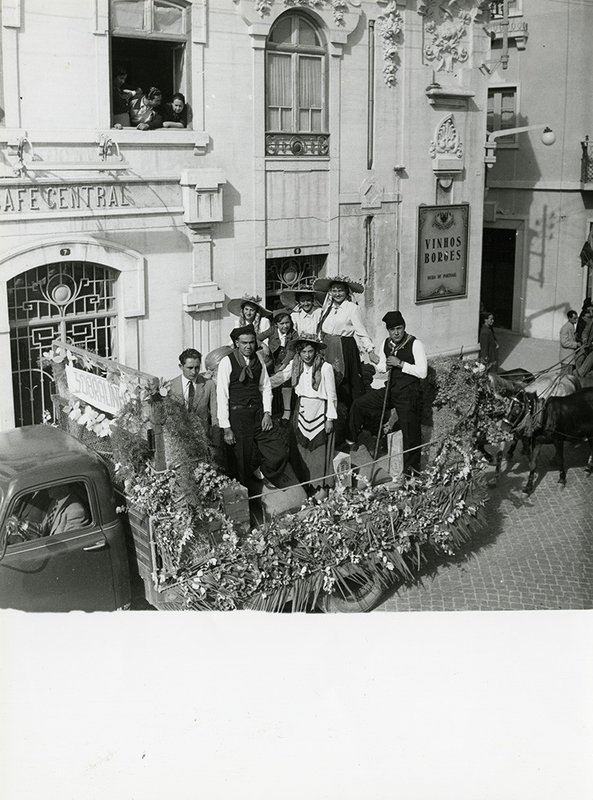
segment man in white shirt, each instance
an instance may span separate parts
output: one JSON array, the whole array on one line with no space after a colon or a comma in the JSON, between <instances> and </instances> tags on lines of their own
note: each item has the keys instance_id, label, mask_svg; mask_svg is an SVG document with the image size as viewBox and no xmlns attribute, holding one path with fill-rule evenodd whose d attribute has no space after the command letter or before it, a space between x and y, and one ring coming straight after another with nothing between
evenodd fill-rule
<instances>
[{"instance_id":1,"label":"man in white shirt","mask_svg":"<svg viewBox=\"0 0 593 800\"><path fill-rule=\"evenodd\" d=\"M383 318L388 334L381 347L376 372L388 372L386 387L379 389L371 389L362 396L354 400L350 412L350 429L352 440L356 441L362 429L366 429L380 436L382 432L377 430L383 409L386 390L388 393L386 410L395 409L403 438L404 456L404 474L409 475L420 470L421 418L421 380L425 379L427 374L427 359L423 343L406 332L404 319L400 311L390 311Z\"/></svg>"},{"instance_id":2,"label":"man in white shirt","mask_svg":"<svg viewBox=\"0 0 593 800\"><path fill-rule=\"evenodd\" d=\"M236 349L220 361L217 377L217 396L218 418L229 454L229 473L245 486L252 482L252 475L261 480L261 474L273 484L282 476L288 459L288 452L280 435L274 430L271 416L272 392L269 376L261 358L256 351L256 334L252 324L232 330L231 337Z\"/></svg>"}]
</instances>

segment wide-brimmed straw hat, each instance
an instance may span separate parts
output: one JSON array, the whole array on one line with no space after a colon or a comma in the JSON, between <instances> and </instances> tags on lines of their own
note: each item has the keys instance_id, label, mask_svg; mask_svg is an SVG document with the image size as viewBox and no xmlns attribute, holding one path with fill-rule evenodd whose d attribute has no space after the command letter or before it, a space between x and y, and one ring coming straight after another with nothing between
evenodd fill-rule
<instances>
[{"instance_id":1,"label":"wide-brimmed straw hat","mask_svg":"<svg viewBox=\"0 0 593 800\"><path fill-rule=\"evenodd\" d=\"M314 334L303 333L298 336L294 339L290 341L289 346L292 349L296 349L297 345L301 344L304 345L312 345L317 347L320 349L326 349L327 345L318 337Z\"/></svg>"},{"instance_id":2,"label":"wide-brimmed straw hat","mask_svg":"<svg viewBox=\"0 0 593 800\"><path fill-rule=\"evenodd\" d=\"M229 312L237 316L241 316L243 306L247 303L255 306L261 316L270 318L273 314L261 305L262 298L258 295L252 295L246 294L239 298L232 298L227 305Z\"/></svg>"},{"instance_id":3,"label":"wide-brimmed straw hat","mask_svg":"<svg viewBox=\"0 0 593 800\"><path fill-rule=\"evenodd\" d=\"M312 289L302 289L300 290L286 290L281 292L280 297L280 302L286 307L293 309L300 303L297 299L298 295L307 294L312 295L315 304L319 306L323 305L324 296L324 292L315 291Z\"/></svg>"},{"instance_id":4,"label":"wide-brimmed straw hat","mask_svg":"<svg viewBox=\"0 0 593 800\"><path fill-rule=\"evenodd\" d=\"M348 276L341 276L330 276L316 279L313 285L314 290L326 293L328 292L332 284L337 283L341 283L347 285L351 293L362 293L364 289L362 284L349 278Z\"/></svg>"}]
</instances>

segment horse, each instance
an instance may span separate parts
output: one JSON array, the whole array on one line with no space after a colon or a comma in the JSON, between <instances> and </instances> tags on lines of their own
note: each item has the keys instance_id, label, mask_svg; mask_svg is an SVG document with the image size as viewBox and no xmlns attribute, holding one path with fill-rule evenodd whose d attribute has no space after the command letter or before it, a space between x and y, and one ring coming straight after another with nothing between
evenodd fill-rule
<instances>
[{"instance_id":1,"label":"horse","mask_svg":"<svg viewBox=\"0 0 593 800\"><path fill-rule=\"evenodd\" d=\"M559 467L559 484L566 486L566 470L564 458L564 442L568 440L573 441L588 440L590 453L586 469L587 474L593 473L593 388L581 389L568 394L559 395L539 396L526 388L518 392L511 400L511 404L505 421L509 425L514 437L508 456L511 457L517 442L521 438L526 445L529 458L529 473L527 482L522 491L528 495L533 492L539 452L544 444L554 444Z\"/></svg>"}]
</instances>

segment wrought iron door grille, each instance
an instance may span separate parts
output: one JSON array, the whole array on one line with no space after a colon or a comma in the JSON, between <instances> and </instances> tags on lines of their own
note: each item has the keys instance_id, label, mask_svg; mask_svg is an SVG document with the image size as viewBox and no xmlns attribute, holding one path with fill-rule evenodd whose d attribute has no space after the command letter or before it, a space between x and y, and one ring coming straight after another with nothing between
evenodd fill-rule
<instances>
[{"instance_id":1,"label":"wrought iron door grille","mask_svg":"<svg viewBox=\"0 0 593 800\"><path fill-rule=\"evenodd\" d=\"M53 379L50 371L42 365L42 354L58 338L106 357L116 357L116 316L115 285L117 273L103 266L88 262L60 262L34 268L10 280L7 287L11 346L12 377L16 426L40 423L44 418L44 412L52 412Z\"/></svg>"},{"instance_id":2,"label":"wrought iron door grille","mask_svg":"<svg viewBox=\"0 0 593 800\"><path fill-rule=\"evenodd\" d=\"M327 258L327 254L313 254L304 256L293 256L285 258L270 258L266 260L266 307L272 310L281 307L279 295L283 290L311 290L314 282L324 265Z\"/></svg>"}]
</instances>

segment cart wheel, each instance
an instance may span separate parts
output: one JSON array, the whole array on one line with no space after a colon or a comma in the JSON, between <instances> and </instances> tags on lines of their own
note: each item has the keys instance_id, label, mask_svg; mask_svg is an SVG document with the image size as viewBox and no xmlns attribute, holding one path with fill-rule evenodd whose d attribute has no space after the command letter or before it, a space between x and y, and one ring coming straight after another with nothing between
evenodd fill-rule
<instances>
[{"instance_id":1,"label":"cart wheel","mask_svg":"<svg viewBox=\"0 0 593 800\"><path fill-rule=\"evenodd\" d=\"M366 578L361 581L360 576L343 578L348 589L336 588L334 593L323 595L319 602L319 606L324 613L341 613L368 612L378 605L385 593L385 587L375 578Z\"/></svg>"}]
</instances>

